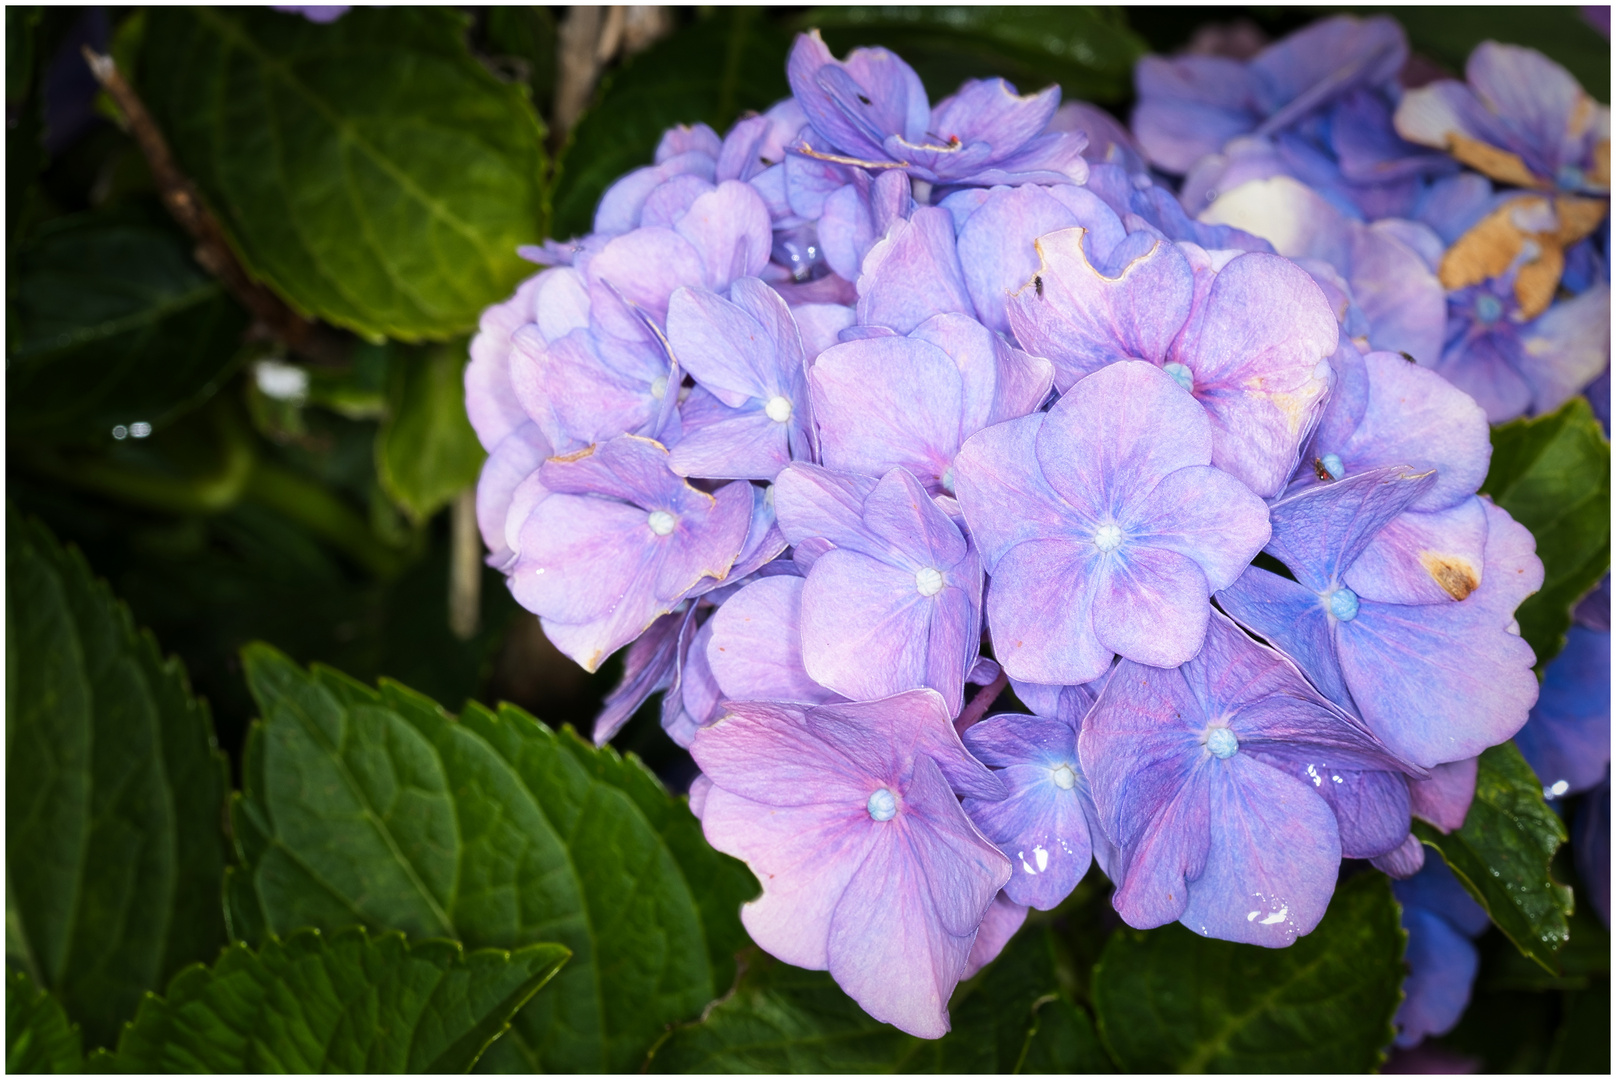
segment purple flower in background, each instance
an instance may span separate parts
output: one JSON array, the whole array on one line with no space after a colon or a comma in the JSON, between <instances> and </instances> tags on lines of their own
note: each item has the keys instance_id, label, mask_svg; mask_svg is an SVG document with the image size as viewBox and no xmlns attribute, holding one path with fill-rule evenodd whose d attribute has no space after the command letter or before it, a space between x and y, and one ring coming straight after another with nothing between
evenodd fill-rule
<instances>
[{"instance_id":1,"label":"purple flower in background","mask_svg":"<svg viewBox=\"0 0 1616 1080\"><path fill-rule=\"evenodd\" d=\"M809 379L823 463L834 470L880 477L895 467L904 467L935 493L953 494L953 462L963 442L987 426L1033 413L1049 394L1054 371L1047 361L1026 355L966 315L946 314L929 318L906 337L878 336L848 341L825 350L816 361Z\"/></svg>"},{"instance_id":2,"label":"purple flower in background","mask_svg":"<svg viewBox=\"0 0 1616 1080\"><path fill-rule=\"evenodd\" d=\"M1601 785L1585 797L1579 809L1574 826L1572 839L1579 878L1592 907L1608 929L1610 922L1610 863L1611 837L1610 833L1611 791L1609 767Z\"/></svg>"},{"instance_id":3,"label":"purple flower in background","mask_svg":"<svg viewBox=\"0 0 1616 1080\"><path fill-rule=\"evenodd\" d=\"M1236 578L1268 538L1266 508L1240 481L1211 466L1213 433L1206 413L1171 377L1148 364L1127 361L1110 365L1076 384L1047 412L1000 424L971 437L957 458L954 486L991 578L986 607L997 659L1011 676L1031 683L1066 684L1091 681L1106 672L1113 654L1168 668L1192 658L1201 646L1210 610L1207 597Z\"/></svg>"},{"instance_id":4,"label":"purple flower in background","mask_svg":"<svg viewBox=\"0 0 1616 1080\"><path fill-rule=\"evenodd\" d=\"M1078 747L1102 827L1118 848L1116 909L1129 924L1144 929L1176 920L1202 935L1272 947L1286 946L1318 924L1334 889L1342 851L1335 813L1310 780L1319 760L1362 770L1398 770L1402 766L1367 731L1312 689L1288 659L1250 639L1223 615L1213 613L1204 648L1190 661L1172 670L1121 661L1082 726Z\"/></svg>"},{"instance_id":5,"label":"purple flower in background","mask_svg":"<svg viewBox=\"0 0 1616 1080\"><path fill-rule=\"evenodd\" d=\"M1144 360L1161 368L1200 403L1211 421L1212 462L1264 497L1277 493L1293 467L1300 444L1314 423L1328 384L1328 357L1337 350L1338 326L1327 300L1308 275L1284 259L1261 253L1208 253L1194 245L1170 242L1150 231L1132 232L1107 255L1085 250L1086 230L1068 229L1041 237L1036 245L1043 264L1033 279L1009 300L1009 321L1022 348L1055 363L1055 385L1064 392L1080 379L1120 360Z\"/></svg>"},{"instance_id":6,"label":"purple flower in background","mask_svg":"<svg viewBox=\"0 0 1616 1080\"><path fill-rule=\"evenodd\" d=\"M309 21L318 24L328 24L336 21L352 9L350 5L279 5L271 7L274 11L282 13L301 15Z\"/></svg>"},{"instance_id":7,"label":"purple flower in background","mask_svg":"<svg viewBox=\"0 0 1616 1080\"><path fill-rule=\"evenodd\" d=\"M1533 49L1484 41L1471 54L1466 65L1466 83L1446 79L1406 92L1394 118L1398 133L1407 140L1447 151L1460 161L1495 179L1516 186L1608 194L1610 183L1609 108L1594 101L1565 69Z\"/></svg>"},{"instance_id":8,"label":"purple flower in background","mask_svg":"<svg viewBox=\"0 0 1616 1080\"><path fill-rule=\"evenodd\" d=\"M965 969L961 976L961 980L969 979L998 956L1004 947L1025 922L1028 908L1009 900L1005 892L1001 891L995 898L982 920Z\"/></svg>"},{"instance_id":9,"label":"purple flower in background","mask_svg":"<svg viewBox=\"0 0 1616 1080\"><path fill-rule=\"evenodd\" d=\"M1133 131L1148 160L1166 171L1181 174L1237 136L1252 133L1267 135L1295 126L1356 89L1390 84L1407 59L1407 45L1400 24L1385 16L1360 20L1349 15L1320 20L1265 49L1248 63L1215 56L1144 57L1134 69L1138 100L1133 116Z\"/></svg>"},{"instance_id":10,"label":"purple flower in background","mask_svg":"<svg viewBox=\"0 0 1616 1080\"><path fill-rule=\"evenodd\" d=\"M1574 625L1567 632L1565 648L1547 665L1537 702L1526 725L1515 736L1516 744L1543 784L1546 799L1590 790L1602 780L1610 760L1611 634Z\"/></svg>"},{"instance_id":11,"label":"purple flower in background","mask_svg":"<svg viewBox=\"0 0 1616 1080\"><path fill-rule=\"evenodd\" d=\"M1522 600L1541 586L1544 572L1531 534L1488 500L1481 500L1481 574L1475 578L1472 564L1414 550L1383 565L1362 565L1361 555L1384 527L1435 485L1437 477L1394 466L1362 473L1281 499L1269 506L1274 534L1267 550L1291 569L1295 581L1253 566L1217 598L1226 612L1290 656L1329 699L1356 712L1396 755L1423 767L1470 757L1508 738L1522 726L1537 695L1533 651L1519 635L1513 614ZM1423 564L1441 599L1420 603L1397 568ZM1412 533L1402 542L1418 545L1428 539ZM1455 524L1464 527L1462 506Z\"/></svg>"},{"instance_id":12,"label":"purple flower in background","mask_svg":"<svg viewBox=\"0 0 1616 1080\"><path fill-rule=\"evenodd\" d=\"M510 573L510 587L519 603L540 616L547 636L564 653L590 671L701 587L704 578L724 580L746 540L754 511L752 485L732 482L710 495L691 487L668 467L667 451L652 440L623 436L544 463L537 475L547 492L521 528L520 551Z\"/></svg>"},{"instance_id":13,"label":"purple flower in background","mask_svg":"<svg viewBox=\"0 0 1616 1080\"><path fill-rule=\"evenodd\" d=\"M1002 784L964 751L940 695L921 689L870 703L802 707L764 703L736 703L725 717L697 732L691 751L711 785L702 808L703 831L715 848L745 860L762 883L762 896L742 907L742 920L755 943L786 963L829 972L870 1015L920 1037L937 1038L950 1028L945 1004L966 967L980 923L1010 874L1008 860L971 825L950 787L980 797L1003 796Z\"/></svg>"},{"instance_id":14,"label":"purple flower in background","mask_svg":"<svg viewBox=\"0 0 1616 1080\"><path fill-rule=\"evenodd\" d=\"M980 641L982 566L976 550L908 470L893 468L857 504L851 501L852 489L832 473L815 466L794 465L781 474L775 485L775 503L784 535L795 545L813 539L833 545L811 563L802 595L801 630L803 665L813 681L848 698L867 701L921 686L940 693L953 716L962 706L964 682L976 658ZM834 516L824 513L825 505L843 501Z\"/></svg>"},{"instance_id":15,"label":"purple flower in background","mask_svg":"<svg viewBox=\"0 0 1616 1080\"><path fill-rule=\"evenodd\" d=\"M1397 1028L1396 1045L1405 1048L1416 1046L1427 1037L1445 1034L1456 1026L1468 1004L1473 983L1479 967L1479 956L1472 940L1484 932L1491 923L1486 911L1471 897L1440 858L1428 860L1421 871L1411 879L1393 882L1393 891L1402 907L1402 923L1409 937L1405 959L1410 970L1403 986L1405 997L1393 1021Z\"/></svg>"},{"instance_id":16,"label":"purple flower in background","mask_svg":"<svg viewBox=\"0 0 1616 1080\"><path fill-rule=\"evenodd\" d=\"M1088 173L1082 153L1087 140L1077 132L1046 130L1059 104L1060 90L1056 86L1022 97L1003 79L967 80L956 93L931 110L924 87L912 69L888 49L856 48L845 61L836 61L815 30L797 37L787 66L794 97L806 113L811 130L794 150L827 160L870 168L902 169L917 180L938 184L1081 183Z\"/></svg>"}]
</instances>

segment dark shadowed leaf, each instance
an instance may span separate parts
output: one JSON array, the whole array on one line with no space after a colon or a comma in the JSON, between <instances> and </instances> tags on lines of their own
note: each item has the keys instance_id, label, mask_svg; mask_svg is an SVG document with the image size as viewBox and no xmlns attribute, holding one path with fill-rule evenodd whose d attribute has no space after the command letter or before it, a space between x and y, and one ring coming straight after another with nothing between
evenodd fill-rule
<instances>
[{"instance_id":1,"label":"dark shadowed leaf","mask_svg":"<svg viewBox=\"0 0 1616 1080\"><path fill-rule=\"evenodd\" d=\"M150 633L137 633L127 610L91 573L78 551L62 549L42 526L7 515L7 956L61 1000L92 1046L109 1044L144 992L159 987L182 966L212 956L224 939L219 897L224 851L221 826L227 780L225 760L215 749L206 705L192 697L179 662L163 660Z\"/></svg>"},{"instance_id":2,"label":"dark shadowed leaf","mask_svg":"<svg viewBox=\"0 0 1616 1080\"><path fill-rule=\"evenodd\" d=\"M543 236L543 128L521 87L502 83L466 51L464 18L450 9L427 7L356 8L329 26L262 8L152 8L139 61L140 89L185 167L226 227L246 265L301 310L361 333L405 339L442 338L471 329L483 307L505 296L530 269L514 250Z\"/></svg>"},{"instance_id":3,"label":"dark shadowed leaf","mask_svg":"<svg viewBox=\"0 0 1616 1080\"><path fill-rule=\"evenodd\" d=\"M665 1025L694 1017L730 975L721 963L744 942L737 908L756 888L746 868L703 847L699 823L637 763L590 747L569 730L554 732L513 707L496 713L471 704L457 721L422 696L387 681L375 691L325 668L306 672L264 645L245 651L249 683L262 712L245 749L243 794L234 803L235 834L244 866L230 875L229 906L234 936L252 939L309 925L330 929L357 923L423 937L452 937L471 947L513 948L537 940L558 940L575 953L564 972L524 1009L485 1066L511 1071L624 1071L636 1068Z\"/></svg>"},{"instance_id":4,"label":"dark shadowed leaf","mask_svg":"<svg viewBox=\"0 0 1616 1080\"><path fill-rule=\"evenodd\" d=\"M1544 801L1539 781L1512 742L1490 748L1480 756L1475 796L1462 828L1446 836L1425 823L1416 821L1415 830L1423 842L1439 850L1456 875L1490 914L1495 924L1527 955L1551 971L1559 971L1555 954L1567 940L1573 892L1551 879L1549 865L1557 849L1568 837L1563 823Z\"/></svg>"},{"instance_id":5,"label":"dark shadowed leaf","mask_svg":"<svg viewBox=\"0 0 1616 1080\"><path fill-rule=\"evenodd\" d=\"M1124 1072L1363 1072L1376 1068L1393 1037L1391 1020L1402 995L1404 935L1386 877L1367 871L1340 884L1319 927L1287 948L1275 950L1200 937L1177 923L1149 931L1119 929L1108 944L1094 973L1094 996L1100 1034Z\"/></svg>"},{"instance_id":6,"label":"dark shadowed leaf","mask_svg":"<svg viewBox=\"0 0 1616 1080\"><path fill-rule=\"evenodd\" d=\"M467 1071L508 1026L512 1016L568 960L568 950L557 944L535 944L511 951L484 949L467 953L454 941L407 942L402 934L371 935L356 927L327 936L315 930L302 930L284 941L271 938L257 953L241 943L229 947L212 967L197 965L176 976L163 997L149 996L120 1038L116 1053L101 1052L91 1066L104 1072L317 1073L455 1073Z\"/></svg>"},{"instance_id":7,"label":"dark shadowed leaf","mask_svg":"<svg viewBox=\"0 0 1616 1080\"><path fill-rule=\"evenodd\" d=\"M404 355L395 355L389 367L389 412L378 432L376 448L377 475L389 495L417 522L427 519L452 500L459 491L475 483L486 455L466 415L462 376L467 359L463 343L410 351Z\"/></svg>"},{"instance_id":8,"label":"dark shadowed leaf","mask_svg":"<svg viewBox=\"0 0 1616 1080\"><path fill-rule=\"evenodd\" d=\"M12 1074L80 1073L85 1069L80 1034L76 1026L70 1023L60 1003L47 991L40 989L22 971L9 971L7 975L6 1054L6 1072Z\"/></svg>"},{"instance_id":9,"label":"dark shadowed leaf","mask_svg":"<svg viewBox=\"0 0 1616 1080\"><path fill-rule=\"evenodd\" d=\"M1492 432L1493 454L1483 491L1533 533L1546 572L1543 588L1524 602L1517 613L1522 635L1535 650L1539 670L1562 649L1572 607L1609 569L1610 509L1610 447L1585 398L1575 397L1554 414L1495 427Z\"/></svg>"}]
</instances>

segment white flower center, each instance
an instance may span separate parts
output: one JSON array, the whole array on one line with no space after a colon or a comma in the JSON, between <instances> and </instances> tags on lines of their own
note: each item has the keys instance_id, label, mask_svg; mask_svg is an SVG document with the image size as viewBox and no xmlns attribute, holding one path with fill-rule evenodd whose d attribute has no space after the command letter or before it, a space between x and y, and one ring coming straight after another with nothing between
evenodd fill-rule
<instances>
[{"instance_id":1,"label":"white flower center","mask_svg":"<svg viewBox=\"0 0 1616 1080\"><path fill-rule=\"evenodd\" d=\"M765 405L764 412L772 421L783 424L792 417L792 403L784 396L777 395L770 398Z\"/></svg>"},{"instance_id":2,"label":"white flower center","mask_svg":"<svg viewBox=\"0 0 1616 1080\"><path fill-rule=\"evenodd\" d=\"M1120 527L1115 524L1108 523L1100 527L1093 536L1093 543L1103 552L1109 553L1116 550L1122 544L1122 533Z\"/></svg>"},{"instance_id":3,"label":"white flower center","mask_svg":"<svg viewBox=\"0 0 1616 1080\"><path fill-rule=\"evenodd\" d=\"M879 822L889 821L897 814L897 804L894 796L887 788L880 788L870 795L867 804L867 811L872 820Z\"/></svg>"},{"instance_id":4,"label":"white flower center","mask_svg":"<svg viewBox=\"0 0 1616 1080\"><path fill-rule=\"evenodd\" d=\"M944 578L941 572L935 568L927 567L916 572L916 589L923 596L932 597L942 590L944 583Z\"/></svg>"},{"instance_id":5,"label":"white flower center","mask_svg":"<svg viewBox=\"0 0 1616 1080\"><path fill-rule=\"evenodd\" d=\"M662 400L666 395L668 387L668 378L665 376L658 376L653 379L650 387L650 391L653 398L657 400Z\"/></svg>"},{"instance_id":6,"label":"white flower center","mask_svg":"<svg viewBox=\"0 0 1616 1080\"><path fill-rule=\"evenodd\" d=\"M1068 764L1061 764L1052 770L1052 779L1056 786L1063 790L1070 790L1075 786L1076 775L1073 769Z\"/></svg>"},{"instance_id":7,"label":"white flower center","mask_svg":"<svg viewBox=\"0 0 1616 1080\"><path fill-rule=\"evenodd\" d=\"M655 510L648 515L648 525L657 536L666 536L672 533L677 523L677 518L670 512L663 510Z\"/></svg>"},{"instance_id":8,"label":"white flower center","mask_svg":"<svg viewBox=\"0 0 1616 1080\"><path fill-rule=\"evenodd\" d=\"M1233 756L1239 749L1239 741L1235 734L1226 727L1215 727L1208 732L1205 744L1210 752L1220 759L1226 759Z\"/></svg>"}]
</instances>

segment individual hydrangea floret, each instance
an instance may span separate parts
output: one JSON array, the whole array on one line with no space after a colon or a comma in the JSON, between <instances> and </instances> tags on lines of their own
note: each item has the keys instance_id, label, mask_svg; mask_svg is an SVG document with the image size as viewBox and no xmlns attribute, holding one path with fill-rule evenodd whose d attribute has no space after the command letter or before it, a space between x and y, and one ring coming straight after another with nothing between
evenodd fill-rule
<instances>
[{"instance_id":1,"label":"individual hydrangea floret","mask_svg":"<svg viewBox=\"0 0 1616 1080\"><path fill-rule=\"evenodd\" d=\"M735 703L728 714L696 734L691 751L711 785L702 808L703 831L714 847L747 862L763 886L762 896L742 907L742 920L753 940L772 955L798 967L829 971L839 985L872 1016L921 1037L937 1038L949 1030L946 1004L965 967L984 916L1011 872L1008 860L969 823L954 792L1002 798L1003 785L964 751L939 694L919 689L874 702L803 707L766 703Z\"/></svg>"},{"instance_id":2,"label":"individual hydrangea floret","mask_svg":"<svg viewBox=\"0 0 1616 1080\"><path fill-rule=\"evenodd\" d=\"M1083 724L1078 746L1102 826L1119 848L1114 905L1127 923L1144 929L1177 920L1201 935L1277 948L1287 945L1319 923L1334 889L1341 853L1336 816L1309 774L1320 760L1363 770L1398 770L1403 766L1365 730L1311 688L1288 659L1254 641L1221 614L1214 614L1200 654L1171 671L1122 660Z\"/></svg>"},{"instance_id":3,"label":"individual hydrangea floret","mask_svg":"<svg viewBox=\"0 0 1616 1080\"><path fill-rule=\"evenodd\" d=\"M1172 668L1200 649L1210 611L1207 596L1235 579L1268 539L1267 511L1260 500L1230 475L1210 466L1213 434L1206 413L1171 377L1149 364L1127 361L1111 365L1078 383L1048 411L988 428L967 442L956 462L956 491L991 577L986 608L996 658L1013 678L1044 684L1086 683L1104 674L1114 654Z\"/></svg>"},{"instance_id":4,"label":"individual hydrangea floret","mask_svg":"<svg viewBox=\"0 0 1616 1080\"><path fill-rule=\"evenodd\" d=\"M1589 790L1601 782L1610 760L1611 634L1574 624L1567 633L1565 647L1547 666L1537 702L1526 725L1515 736L1516 744L1543 784L1545 798L1556 798Z\"/></svg>"}]
</instances>

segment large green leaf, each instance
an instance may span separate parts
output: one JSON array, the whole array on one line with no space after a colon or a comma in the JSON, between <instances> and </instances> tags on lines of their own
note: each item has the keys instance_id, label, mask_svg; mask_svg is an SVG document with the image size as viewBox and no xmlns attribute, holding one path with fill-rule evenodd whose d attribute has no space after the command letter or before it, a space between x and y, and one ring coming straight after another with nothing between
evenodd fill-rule
<instances>
[{"instance_id":1,"label":"large green leaf","mask_svg":"<svg viewBox=\"0 0 1616 1080\"><path fill-rule=\"evenodd\" d=\"M744 109L762 111L790 93L784 69L790 38L754 7L720 8L667 37L605 79L596 104L579 120L561 157L553 195L553 234L563 237L584 233L591 228L596 204L609 184L627 171L651 164L655 149L665 129L680 124L708 123L722 134Z\"/></svg>"},{"instance_id":2,"label":"large green leaf","mask_svg":"<svg viewBox=\"0 0 1616 1080\"><path fill-rule=\"evenodd\" d=\"M376 450L378 478L391 497L416 521L424 521L452 500L459 491L475 483L486 455L467 417L462 380L467 357L463 347L440 346L395 359L390 366L389 414L378 431Z\"/></svg>"},{"instance_id":3,"label":"large green leaf","mask_svg":"<svg viewBox=\"0 0 1616 1080\"><path fill-rule=\"evenodd\" d=\"M565 971L524 1009L488 1064L515 1071L623 1071L635 1068L667 1024L691 1018L730 981L732 955L745 943L737 909L757 888L745 867L706 848L697 820L636 762L588 746L569 730L556 733L511 706L495 713L473 704L456 720L423 697L391 682L374 691L326 668L307 673L267 646L245 650L248 680L263 716L249 736L233 823L244 867L230 876L229 905L233 935L251 940L309 925L330 929L355 923L506 949L537 940L559 940L575 953Z\"/></svg>"},{"instance_id":4,"label":"large green leaf","mask_svg":"<svg viewBox=\"0 0 1616 1080\"><path fill-rule=\"evenodd\" d=\"M91 572L78 552L62 549L42 526L7 515L7 955L39 984L58 995L92 1047L109 1043L145 991L159 987L180 967L213 955L225 938L219 899L225 847L221 833L228 766L215 749L206 705L193 698L178 662L163 660L150 633L136 633L127 610Z\"/></svg>"},{"instance_id":5,"label":"large green leaf","mask_svg":"<svg viewBox=\"0 0 1616 1080\"><path fill-rule=\"evenodd\" d=\"M1494 427L1492 434L1493 454L1483 491L1533 533L1546 572L1543 588L1524 602L1517 613L1522 635L1535 650L1539 670L1562 649L1572 607L1605 573L1610 563L1610 447L1585 398L1576 397L1553 414Z\"/></svg>"},{"instance_id":6,"label":"large green leaf","mask_svg":"<svg viewBox=\"0 0 1616 1080\"><path fill-rule=\"evenodd\" d=\"M1401 999L1405 935L1386 878L1368 871L1340 884L1322 921L1313 932L1281 950L1203 938L1176 924L1148 931L1121 929L1110 940L1094 973L1094 996L1101 1035L1124 1071L1171 1072L1364 1072L1376 1067L1394 1035L1390 1021Z\"/></svg>"},{"instance_id":7,"label":"large green leaf","mask_svg":"<svg viewBox=\"0 0 1616 1080\"><path fill-rule=\"evenodd\" d=\"M12 294L13 325L7 380L7 420L11 433L34 439L108 439L115 426L161 425L213 393L232 369L248 319L245 312L191 257L189 240L156 211L125 213L87 213L44 224L18 258Z\"/></svg>"},{"instance_id":8,"label":"large green leaf","mask_svg":"<svg viewBox=\"0 0 1616 1080\"><path fill-rule=\"evenodd\" d=\"M849 6L816 8L796 21L804 28L817 27L838 57L855 46L881 45L894 50L916 69L934 103L955 91L964 79L1001 77L1013 82L1021 92L1037 91L1052 82L1061 84L1066 99L1117 103L1131 94L1133 62L1147 50L1144 42L1129 28L1119 9L1075 6L1047 7L935 6Z\"/></svg>"},{"instance_id":9,"label":"large green leaf","mask_svg":"<svg viewBox=\"0 0 1616 1080\"><path fill-rule=\"evenodd\" d=\"M465 953L456 942L436 940L409 943L397 932L372 937L360 926L326 936L315 930L299 931L284 942L272 938L256 953L241 943L228 948L211 968L197 965L176 976L164 997L149 996L121 1036L116 1053L101 1052L91 1064L98 1071L134 1073L173 1072L248 1073L465 1073L507 1028L512 1017L566 962L570 952L558 944L535 944L511 951L487 949Z\"/></svg>"},{"instance_id":10,"label":"large green leaf","mask_svg":"<svg viewBox=\"0 0 1616 1080\"><path fill-rule=\"evenodd\" d=\"M1413 825L1421 840L1439 851L1460 880L1489 913L1496 925L1526 954L1553 972L1559 970L1555 954L1567 940L1572 890L1553 881L1548 865L1567 835L1564 825L1544 801L1539 781L1512 741L1489 749L1480 756L1475 795L1462 828L1447 835L1418 820Z\"/></svg>"},{"instance_id":11,"label":"large green leaf","mask_svg":"<svg viewBox=\"0 0 1616 1080\"><path fill-rule=\"evenodd\" d=\"M363 333L404 339L441 338L472 329L482 308L504 297L530 269L514 250L543 236L543 130L521 87L501 83L466 51L463 17L449 9L428 7L356 8L329 26L262 8L160 8L150 10L139 63L140 87L175 151L229 231L247 267L303 311Z\"/></svg>"},{"instance_id":12,"label":"large green leaf","mask_svg":"<svg viewBox=\"0 0 1616 1080\"><path fill-rule=\"evenodd\" d=\"M916 1038L871 1018L839 988L827 972L800 970L754 950L734 991L709 1009L699 1022L677 1027L653 1051L647 1071L663 1073L847 1073L1002 1073L1022 1071L1027 1066L1046 1071L1112 1072L1087 1013L1060 994L1050 931L1042 925L1025 928L983 972L957 990L950 1004L952 1031L935 1042Z\"/></svg>"},{"instance_id":13,"label":"large green leaf","mask_svg":"<svg viewBox=\"0 0 1616 1080\"><path fill-rule=\"evenodd\" d=\"M79 1031L68 1019L60 1003L49 992L38 988L23 971L11 971L7 973L6 1056L6 1072L12 1074L78 1073L83 1071L84 1061Z\"/></svg>"}]
</instances>

